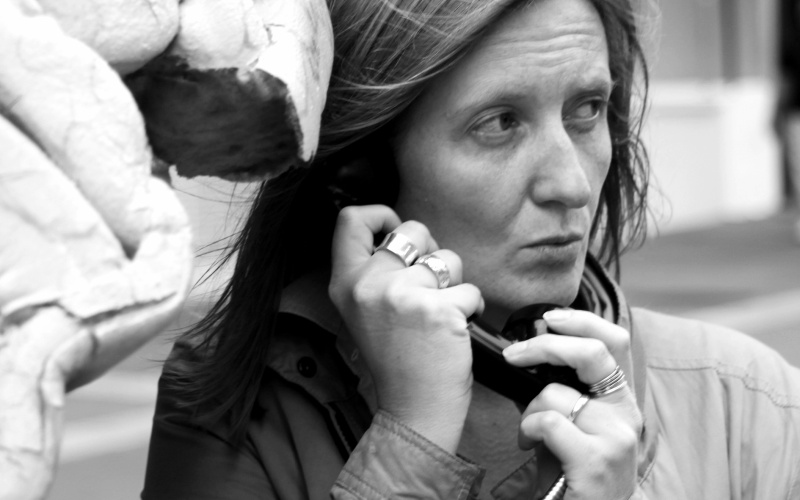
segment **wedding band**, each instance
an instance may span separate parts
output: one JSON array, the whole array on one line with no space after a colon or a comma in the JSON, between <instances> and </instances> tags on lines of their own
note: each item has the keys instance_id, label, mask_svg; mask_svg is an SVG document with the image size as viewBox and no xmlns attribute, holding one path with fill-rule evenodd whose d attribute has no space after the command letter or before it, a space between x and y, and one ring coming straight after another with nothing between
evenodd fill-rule
<instances>
[{"instance_id":1,"label":"wedding band","mask_svg":"<svg viewBox=\"0 0 800 500\"><path fill-rule=\"evenodd\" d=\"M569 421L574 422L590 399L590 396L586 394L581 394L581 395L576 402L573 407L568 417Z\"/></svg>"},{"instance_id":2,"label":"wedding band","mask_svg":"<svg viewBox=\"0 0 800 500\"><path fill-rule=\"evenodd\" d=\"M419 256L419 252L416 246L412 243L410 239L399 233L392 232L387 234L383 241L375 250L373 254L381 250L388 251L401 259L407 267L413 264Z\"/></svg>"},{"instance_id":3,"label":"wedding band","mask_svg":"<svg viewBox=\"0 0 800 500\"><path fill-rule=\"evenodd\" d=\"M448 267L444 260L433 254L427 254L417 259L414 265L423 265L433 272L438 282L438 288L441 289L447 288L450 282L450 275Z\"/></svg>"},{"instance_id":4,"label":"wedding band","mask_svg":"<svg viewBox=\"0 0 800 500\"><path fill-rule=\"evenodd\" d=\"M612 373L598 382L589 386L589 392L592 397L599 397L611 394L627 386L627 382L623 373L619 365L617 365Z\"/></svg>"}]
</instances>

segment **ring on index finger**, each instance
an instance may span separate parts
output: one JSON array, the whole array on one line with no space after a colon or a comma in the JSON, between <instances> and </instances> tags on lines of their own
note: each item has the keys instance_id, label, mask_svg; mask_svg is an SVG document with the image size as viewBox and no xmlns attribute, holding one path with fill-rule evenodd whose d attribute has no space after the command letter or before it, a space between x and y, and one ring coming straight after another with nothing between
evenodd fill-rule
<instances>
[{"instance_id":1,"label":"ring on index finger","mask_svg":"<svg viewBox=\"0 0 800 500\"><path fill-rule=\"evenodd\" d=\"M447 288L450 282L450 275L448 267L444 260L433 254L426 254L418 259L415 263L415 265L423 265L433 272L437 279L438 283L438 288L441 289Z\"/></svg>"},{"instance_id":2,"label":"ring on index finger","mask_svg":"<svg viewBox=\"0 0 800 500\"><path fill-rule=\"evenodd\" d=\"M386 235L382 242L375 250L373 254L381 250L387 251L393 254L402 260L407 267L413 264L419 256L419 251L412 241L407 237L399 233L392 232Z\"/></svg>"}]
</instances>

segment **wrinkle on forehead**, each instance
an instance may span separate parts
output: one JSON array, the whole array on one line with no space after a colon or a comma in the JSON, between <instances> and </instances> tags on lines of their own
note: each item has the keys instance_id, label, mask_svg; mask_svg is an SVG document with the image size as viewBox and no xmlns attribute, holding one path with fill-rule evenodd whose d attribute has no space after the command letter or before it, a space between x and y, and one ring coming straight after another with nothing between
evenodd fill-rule
<instances>
[{"instance_id":1,"label":"wrinkle on forehead","mask_svg":"<svg viewBox=\"0 0 800 500\"><path fill-rule=\"evenodd\" d=\"M594 7L588 1L582 6L561 2L556 8L566 7L572 12L542 12L555 7L535 2L520 9L539 11L536 22L527 27L521 26L526 16L519 16L520 10L512 11L493 28L481 43L481 50L494 59L506 59L522 53L536 54L544 64L560 65L580 52L596 52L598 56L607 55L607 43L602 22ZM552 18L554 14L560 19L558 24L546 21L548 17Z\"/></svg>"},{"instance_id":2,"label":"wrinkle on forehead","mask_svg":"<svg viewBox=\"0 0 800 500\"><path fill-rule=\"evenodd\" d=\"M562 94L580 91L603 91L609 93L612 86L606 37L602 21L592 5L587 0L546 0L539 4L509 13L474 48L472 52L448 73L439 77L425 94L428 104L439 102L438 111L446 120L456 120L469 115L491 102L556 101Z\"/></svg>"}]
</instances>

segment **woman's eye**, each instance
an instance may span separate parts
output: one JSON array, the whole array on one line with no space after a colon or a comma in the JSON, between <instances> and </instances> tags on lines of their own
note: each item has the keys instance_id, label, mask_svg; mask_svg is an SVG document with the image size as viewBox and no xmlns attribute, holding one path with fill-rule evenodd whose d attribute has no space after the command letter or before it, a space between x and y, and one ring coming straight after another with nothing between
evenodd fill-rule
<instances>
[{"instance_id":1,"label":"woman's eye","mask_svg":"<svg viewBox=\"0 0 800 500\"><path fill-rule=\"evenodd\" d=\"M490 144L501 144L512 136L520 124L512 114L506 112L497 114L487 117L480 121L473 127L472 132L481 140Z\"/></svg>"},{"instance_id":2,"label":"woman's eye","mask_svg":"<svg viewBox=\"0 0 800 500\"><path fill-rule=\"evenodd\" d=\"M604 116L607 106L607 101L603 99L592 99L583 102L572 109L564 118L566 122L578 129L582 130L591 129L597 123L598 119Z\"/></svg>"}]
</instances>

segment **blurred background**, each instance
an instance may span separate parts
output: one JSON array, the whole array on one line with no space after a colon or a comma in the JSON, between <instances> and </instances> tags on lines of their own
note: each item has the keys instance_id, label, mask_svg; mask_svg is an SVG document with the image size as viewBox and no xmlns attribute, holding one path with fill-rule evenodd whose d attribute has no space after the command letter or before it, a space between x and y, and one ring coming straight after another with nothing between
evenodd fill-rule
<instances>
[{"instance_id":1,"label":"blurred background","mask_svg":"<svg viewBox=\"0 0 800 500\"><path fill-rule=\"evenodd\" d=\"M795 99L793 58L800 58L792 44L799 43L797 0L661 0L641 3L651 69L650 105L644 135L653 169L652 214L648 242L623 258L622 283L631 304L728 325L745 331L774 347L793 363L800 366L800 235L798 197L789 180L792 151L792 136ZM217 278L197 287L176 325L97 381L68 395L66 428L57 477L49 498L53 500L109 500L138 498L142 485L157 379L175 329L198 319L220 282ZM252 188L204 179L189 181L176 179L176 186L192 218L196 234L196 277L201 278L225 242L219 239L234 231Z\"/></svg>"}]
</instances>

